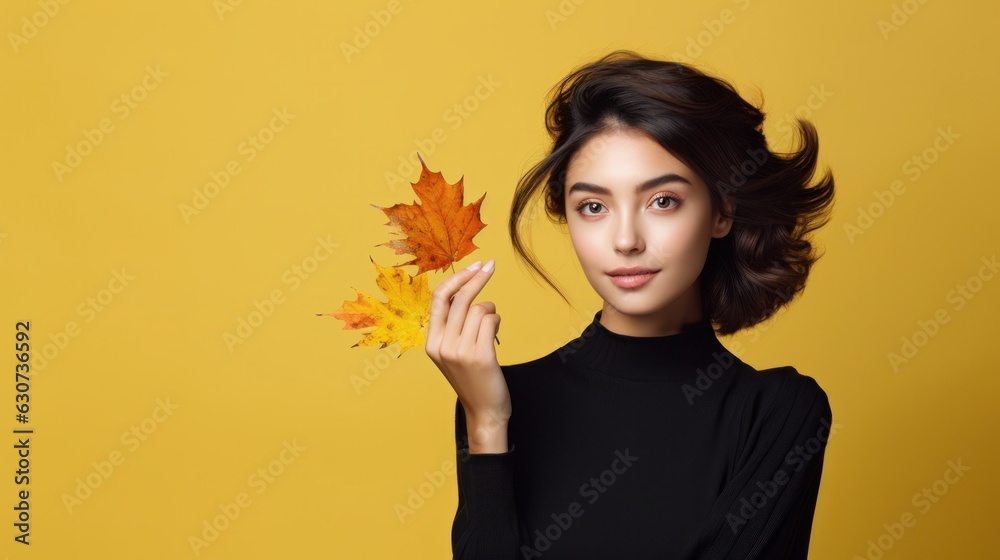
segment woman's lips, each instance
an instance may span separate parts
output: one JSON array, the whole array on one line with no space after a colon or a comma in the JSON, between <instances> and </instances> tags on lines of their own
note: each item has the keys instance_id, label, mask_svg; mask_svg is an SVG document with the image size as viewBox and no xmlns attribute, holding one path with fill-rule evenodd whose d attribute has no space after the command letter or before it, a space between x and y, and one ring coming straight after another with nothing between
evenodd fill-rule
<instances>
[{"instance_id":1,"label":"woman's lips","mask_svg":"<svg viewBox=\"0 0 1000 560\"><path fill-rule=\"evenodd\" d=\"M658 272L652 272L640 274L620 275L608 275L611 281L617 286L623 288L635 288L644 284L654 277Z\"/></svg>"}]
</instances>

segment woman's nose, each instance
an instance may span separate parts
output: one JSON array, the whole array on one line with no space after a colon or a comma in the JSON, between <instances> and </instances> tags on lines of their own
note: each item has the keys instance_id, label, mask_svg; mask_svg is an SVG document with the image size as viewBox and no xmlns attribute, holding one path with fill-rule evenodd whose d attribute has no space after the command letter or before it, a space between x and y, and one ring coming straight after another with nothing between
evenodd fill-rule
<instances>
[{"instance_id":1,"label":"woman's nose","mask_svg":"<svg viewBox=\"0 0 1000 560\"><path fill-rule=\"evenodd\" d=\"M642 249L642 237L641 233L638 229L638 225L635 219L630 216L620 217L615 227L615 236L614 245L616 251L625 254Z\"/></svg>"}]
</instances>

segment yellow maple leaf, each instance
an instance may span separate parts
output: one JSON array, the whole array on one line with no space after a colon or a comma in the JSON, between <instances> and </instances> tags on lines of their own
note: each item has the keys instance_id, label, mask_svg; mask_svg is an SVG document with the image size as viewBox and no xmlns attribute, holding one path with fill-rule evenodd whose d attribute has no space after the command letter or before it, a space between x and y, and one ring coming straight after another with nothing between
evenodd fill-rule
<instances>
[{"instance_id":1,"label":"yellow maple leaf","mask_svg":"<svg viewBox=\"0 0 1000 560\"><path fill-rule=\"evenodd\" d=\"M398 342L400 346L400 355L409 348L424 344L426 328L429 322L431 293L425 273L412 276L397 267L382 267L369 257L378 272L376 283L388 300L383 302L355 288L357 299L353 301L346 300L339 310L327 314L345 322L344 330L374 327L372 331L351 347L379 345L381 349Z\"/></svg>"}]
</instances>

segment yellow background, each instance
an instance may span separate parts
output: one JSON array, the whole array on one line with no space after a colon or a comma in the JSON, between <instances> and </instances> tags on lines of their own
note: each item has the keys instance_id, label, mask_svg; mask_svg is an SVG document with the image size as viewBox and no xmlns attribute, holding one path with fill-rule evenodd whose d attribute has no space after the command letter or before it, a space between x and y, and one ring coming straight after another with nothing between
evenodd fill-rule
<instances>
[{"instance_id":1,"label":"yellow background","mask_svg":"<svg viewBox=\"0 0 1000 560\"><path fill-rule=\"evenodd\" d=\"M328 315L359 289L378 295L369 255L384 266L409 259L377 245L392 238L379 207L412 200L417 168L389 182L421 141L428 166L453 182L464 175L467 203L486 193L477 250L459 265L496 257L498 272L481 297L495 301L503 317L498 358L506 365L539 357L577 335L600 305L576 264L568 237L536 215L534 239L539 255L574 299L572 310L513 259L505 224L515 181L548 147L542 119L546 93L567 71L616 47L685 60L733 81L750 100L763 91L772 146L791 148L787 125L796 112L817 124L823 164L833 168L839 191L833 220L816 238L824 252L803 297L771 322L722 341L757 368L791 364L827 389L838 428L829 445L812 536L811 559L866 558L881 536L885 558L984 558L992 553L997 489L995 324L1000 280L982 263L998 253L996 177L997 6L996 2L724 0L705 2L327 2L67 2L11 0L2 7L0 183L0 339L6 339L3 369L13 372L15 321L30 320L34 355L31 392L31 546L14 543L15 387L9 372L0 391L0 473L0 558L446 558L456 503L453 428L455 393L419 347L397 358L387 349L350 347L361 336ZM250 503L196 555L190 539L243 492ZM924 511L912 497L944 478L950 459L971 468ZM241 344L227 345L226 338L276 291L279 301ZM240 169L195 215L181 213L229 164ZM402 522L396 508L440 474L445 480ZM894 371L887 354L902 351L904 338L922 343L915 355ZM917 522L896 538L886 528L909 512ZM85 153L68 172L53 169L75 146ZM71 508L66 502L88 479L98 486ZM913 157L933 162L916 177ZM264 147L249 159L248 136ZM110 131L88 147L103 121ZM351 385L368 367L369 385ZM951 127L953 143L934 139ZM310 269L291 284L297 266ZM449 273L431 273L434 287ZM133 426L146 440L129 439Z\"/></svg>"}]
</instances>

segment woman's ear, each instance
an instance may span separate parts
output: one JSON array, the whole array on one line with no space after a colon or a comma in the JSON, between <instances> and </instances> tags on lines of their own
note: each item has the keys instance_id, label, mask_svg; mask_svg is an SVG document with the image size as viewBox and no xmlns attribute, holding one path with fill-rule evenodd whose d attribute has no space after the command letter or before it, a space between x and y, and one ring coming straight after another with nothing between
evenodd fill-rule
<instances>
[{"instance_id":1,"label":"woman's ear","mask_svg":"<svg viewBox=\"0 0 1000 560\"><path fill-rule=\"evenodd\" d=\"M716 238L721 238L726 236L730 231L732 224L732 218L724 217L722 212L717 210L713 212L712 236ZM723 204L726 207L728 215L734 216L735 206L731 199L724 197Z\"/></svg>"}]
</instances>

